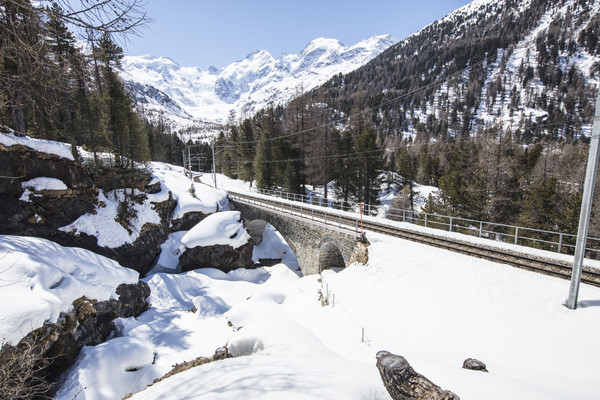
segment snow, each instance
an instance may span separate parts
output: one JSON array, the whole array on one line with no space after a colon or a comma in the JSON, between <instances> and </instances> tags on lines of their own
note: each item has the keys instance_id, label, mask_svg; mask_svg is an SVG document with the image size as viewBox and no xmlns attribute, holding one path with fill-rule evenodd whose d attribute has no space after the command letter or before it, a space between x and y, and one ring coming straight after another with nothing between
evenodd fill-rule
<instances>
[{"instance_id":1,"label":"snow","mask_svg":"<svg viewBox=\"0 0 600 400\"><path fill-rule=\"evenodd\" d=\"M31 188L36 191L47 190L67 190L67 186L64 182L60 180L55 178L43 177L39 177L27 181L21 182L22 188Z\"/></svg>"},{"instance_id":2,"label":"snow","mask_svg":"<svg viewBox=\"0 0 600 400\"><path fill-rule=\"evenodd\" d=\"M23 336L42 326L45 321L55 322L61 312L67 312L72 306L72 302L83 295L91 299L104 300L117 297L114 290L122 283L136 283L138 278L137 272L120 266L117 262L83 249L63 247L47 240L38 238L0 235L0 340L10 344L16 344Z\"/></svg>"},{"instance_id":3,"label":"snow","mask_svg":"<svg viewBox=\"0 0 600 400\"><path fill-rule=\"evenodd\" d=\"M193 183L189 178L185 176L184 168L160 162L150 162L149 166L154 177L158 179L164 187L163 193L171 192L174 199L177 200L177 205L173 213L172 219L181 219L186 213L195 212L200 212L204 214L210 214L220 210L228 210L227 192L216 189L207 184ZM196 196L194 197L190 191L191 185L195 187Z\"/></svg>"},{"instance_id":4,"label":"snow","mask_svg":"<svg viewBox=\"0 0 600 400\"><path fill-rule=\"evenodd\" d=\"M117 221L119 205L124 199L123 190L117 190L106 193L99 191L98 202L94 212L83 215L70 224L63 226L59 230L77 235L84 233L96 237L100 246L114 248L135 242L146 224L160 224L161 220L153 205L168 200L170 195L177 203L171 219L182 219L186 213L197 212L208 214L221 210L227 210L229 206L226 192L198 183L192 183L185 175L183 168L160 162L152 162L147 165L155 181L161 182L161 191L154 194L145 194L136 189L133 190L133 197L140 200L129 203L136 215L125 226ZM192 196L190 189L191 185L195 187L196 197ZM25 200L25 193L21 199L26 202L29 198L28 192ZM162 266L171 269L167 264Z\"/></svg>"},{"instance_id":5,"label":"snow","mask_svg":"<svg viewBox=\"0 0 600 400\"><path fill-rule=\"evenodd\" d=\"M464 399L595 399L600 388L598 360L600 349L596 339L600 333L600 288L581 285L579 309L572 311L563 306L570 282L443 250L375 234L369 234L369 261L367 265L354 264L339 272L326 271L321 275L300 277L284 264L251 270L239 269L226 274L215 269L201 269L178 275L158 273L146 279L152 290L150 300L153 307L138 318L119 320L121 340L132 340L142 346L138 356L131 353L119 342L109 357L112 367L99 365L89 349L67 375L68 391L63 387L56 399L68 399L70 394L80 392L78 398L95 399L119 398L142 387L170 370L173 364L212 354L215 349L226 344L236 357L203 365L175 375L133 395L132 399L236 399L241 398L264 399L389 399L375 366L375 355L380 349L403 355L417 371L445 389L451 390ZM113 378L116 384L104 387L110 391L96 397L96 389L88 387L81 371L90 369L108 383ZM462 362L471 356L487 363L489 374L462 369ZM263 237L273 249L279 247L277 236L266 233ZM137 372L125 372L124 365L143 366ZM330 300L324 308L318 300L320 292ZM155 355L153 363L148 361L151 348ZM118 352L123 361L111 359Z\"/></svg>"},{"instance_id":6,"label":"snow","mask_svg":"<svg viewBox=\"0 0 600 400\"><path fill-rule=\"evenodd\" d=\"M67 190L66 184L60 180L55 178L43 177L39 177L21 183L21 185L24 190L19 200L26 202L31 202L30 196L32 195L37 197L41 197L43 195L33 192L38 192L44 190Z\"/></svg>"},{"instance_id":7,"label":"snow","mask_svg":"<svg viewBox=\"0 0 600 400\"><path fill-rule=\"evenodd\" d=\"M244 227L239 211L226 211L215 213L208 216L196 225L181 238L181 243L187 248L191 248L201 246L205 247L213 245L229 245L235 249L240 247L248 242L250 238Z\"/></svg>"},{"instance_id":8,"label":"snow","mask_svg":"<svg viewBox=\"0 0 600 400\"><path fill-rule=\"evenodd\" d=\"M0 134L0 144L9 147L15 145L22 145L43 153L52 154L71 160L74 160L71 150L71 146L69 144L60 142L38 139L31 138L26 136L22 137L16 136L12 133Z\"/></svg>"},{"instance_id":9,"label":"snow","mask_svg":"<svg viewBox=\"0 0 600 400\"><path fill-rule=\"evenodd\" d=\"M148 379L152 377L151 368L154 361L154 348L146 341L128 337L118 337L94 347L85 346L82 350L78 360L73 367L74 372L63 385L60 394L63 398L92 400L101 399L112 399L123 398L132 390L141 390L146 386ZM80 395L81 389L80 385L84 386L86 390L83 396Z\"/></svg>"},{"instance_id":10,"label":"snow","mask_svg":"<svg viewBox=\"0 0 600 400\"><path fill-rule=\"evenodd\" d=\"M300 268L297 260L290 247L278 231L270 224L266 223L263 233L263 240L259 245L255 245L253 251L252 259L257 262L262 259L269 259L273 260L280 259L282 263L288 266L291 270L296 271Z\"/></svg>"},{"instance_id":11,"label":"snow","mask_svg":"<svg viewBox=\"0 0 600 400\"><path fill-rule=\"evenodd\" d=\"M155 264L149 272L148 275L161 272L180 272L179 265L179 256L181 255L180 246L182 237L189 231L178 231L170 234L166 240L161 246L161 251Z\"/></svg>"},{"instance_id":12,"label":"snow","mask_svg":"<svg viewBox=\"0 0 600 400\"><path fill-rule=\"evenodd\" d=\"M124 200L124 193L120 190L111 191L107 195L100 189L98 196L98 204L95 208L94 212L83 215L70 224L59 228L60 231L68 232L77 235L84 233L96 237L98 245L103 247L116 248L129 243L133 243L140 235L140 233L146 224L158 224L161 222L160 217L151 205L154 195L147 196L138 190L134 188L134 196L142 196L147 197L140 203L134 201L131 205L135 213L135 217L130 220L126 227L117 221L118 212L120 203Z\"/></svg>"},{"instance_id":13,"label":"snow","mask_svg":"<svg viewBox=\"0 0 600 400\"><path fill-rule=\"evenodd\" d=\"M208 400L225 399L303 400L324 399L334 400L363 399L386 399L383 389L370 383L379 379L378 372L362 364L349 362L340 358L304 357L241 357L201 366L174 376L168 382L161 382L138 394L133 396L132 400L148 399L177 400L184 398ZM174 388L186 388L182 391L174 390Z\"/></svg>"}]
</instances>

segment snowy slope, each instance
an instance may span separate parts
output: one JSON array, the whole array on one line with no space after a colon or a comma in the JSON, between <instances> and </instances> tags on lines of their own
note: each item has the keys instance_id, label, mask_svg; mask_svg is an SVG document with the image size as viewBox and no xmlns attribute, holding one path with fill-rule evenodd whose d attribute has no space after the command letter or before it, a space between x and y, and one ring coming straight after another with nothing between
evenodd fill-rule
<instances>
[{"instance_id":1,"label":"snowy slope","mask_svg":"<svg viewBox=\"0 0 600 400\"><path fill-rule=\"evenodd\" d=\"M384 104L371 110L376 129L384 135L416 139L419 132L425 133L427 140L466 133L475 134L493 126L525 135L555 135L570 138L590 135L595 95L600 84L600 48L597 41L600 16L600 1L556 0L476 0L427 26L388 49L362 68L353 72L345 79L336 79L307 96L307 100L327 96L333 109L348 114L355 95L365 96L366 104Z\"/></svg>"},{"instance_id":2,"label":"snowy slope","mask_svg":"<svg viewBox=\"0 0 600 400\"><path fill-rule=\"evenodd\" d=\"M562 18L575 19L576 16L586 14L581 8L576 0L567 0L558 5L550 6L525 37L505 48L499 48L497 58L486 60L483 66L486 71L486 79L481 91L479 105L472 114L473 125L489 126L498 125L513 131L522 130L526 121L546 122L551 113L540 105L542 98L549 98L558 103L557 109L565 112L564 100L565 96L556 89L548 88L548 84L541 81L537 74L540 68L539 52L536 46L536 38L540 35L545 35L554 23ZM440 25L445 22L455 24L460 28L483 24L487 15L503 10L514 17L526 12L533 0L522 0L512 8L507 8L506 1L488 0L476 0L458 9L430 25ZM467 70L457 84L444 84L435 91L432 104L427 108L416 107L414 112L420 121L425 121L432 116L440 120L447 119L447 105L463 101L469 79L469 74ZM558 69L566 76L572 66L585 77L586 83L594 87L600 86L600 81L594 73L600 60L600 56L591 54L578 45L575 50L560 48ZM570 37L576 40L588 24L584 23L573 27ZM600 1L589 1L592 10L589 14L589 22L600 10ZM591 136L591 123L578 127L577 135ZM537 72L530 81L524 81L522 71L529 67ZM410 126L405 135L415 137L417 121ZM490 89L495 82L503 81L503 90L496 92ZM588 103L580 100L577 106L582 109ZM426 30L428 26L411 36L416 37ZM458 118L462 118L463 114L459 109ZM460 35L453 40L462 39Z\"/></svg>"},{"instance_id":3,"label":"snowy slope","mask_svg":"<svg viewBox=\"0 0 600 400\"><path fill-rule=\"evenodd\" d=\"M405 356L414 368L440 386L455 392L462 400L596 399L600 389L597 338L600 333L600 289L582 285L579 309L572 311L563 306L570 282L431 247L377 235L368 235L370 260L367 266L355 264L340 272L325 271L320 282L318 275L299 277L284 265L253 270L238 269L227 274L207 268L177 275L157 274L146 279L152 290L152 308L137 319L122 320L122 337L86 350L70 373L57 398L100 399L119 398L130 392L139 391L178 362L212 354L215 348L226 344L236 358L206 364L164 380L134 395L132 399L338 399L342 400L388 399L375 366L375 353L383 349ZM471 356L486 362L489 374L462 369L462 361ZM320 290L330 299L324 308L318 300Z\"/></svg>"},{"instance_id":4,"label":"snowy slope","mask_svg":"<svg viewBox=\"0 0 600 400\"><path fill-rule=\"evenodd\" d=\"M376 35L351 46L344 46L339 40L320 38L313 40L299 54L285 54L277 60L265 50L252 52L243 59L220 69L201 70L195 67L182 67L169 58L149 56L128 56L123 59L121 76L129 85L138 101L147 111L164 112L166 116L182 123L191 119L225 123L232 109L239 116L246 114L250 115L272 102L276 104L287 104L300 90L307 91L323 83L336 74L349 72L365 64L397 41L389 35Z\"/></svg>"}]
</instances>

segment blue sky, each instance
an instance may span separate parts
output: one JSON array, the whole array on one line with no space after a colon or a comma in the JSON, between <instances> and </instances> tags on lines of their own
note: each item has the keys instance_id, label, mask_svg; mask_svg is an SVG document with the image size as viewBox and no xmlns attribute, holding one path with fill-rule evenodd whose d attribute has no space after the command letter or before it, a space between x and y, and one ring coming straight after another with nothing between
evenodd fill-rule
<instances>
[{"instance_id":1,"label":"blue sky","mask_svg":"<svg viewBox=\"0 0 600 400\"><path fill-rule=\"evenodd\" d=\"M143 32L143 37L131 36L124 46L125 53L129 55L147 54L169 57L183 66L195 66L205 69L212 65L219 68L241 59L254 50L268 50L276 59L284 53L298 53L312 40L318 37L336 38L348 46L376 34L391 34L400 40L452 11L470 2L470 0L345 0L304 0L300 1L268 0L147 0L147 15L154 20Z\"/></svg>"}]
</instances>

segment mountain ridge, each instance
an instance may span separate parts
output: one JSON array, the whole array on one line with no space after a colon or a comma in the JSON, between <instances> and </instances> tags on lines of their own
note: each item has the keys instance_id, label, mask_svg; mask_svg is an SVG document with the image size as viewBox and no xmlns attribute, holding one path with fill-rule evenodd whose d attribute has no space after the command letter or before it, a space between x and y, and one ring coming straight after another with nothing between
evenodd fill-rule
<instances>
[{"instance_id":1,"label":"mountain ridge","mask_svg":"<svg viewBox=\"0 0 600 400\"><path fill-rule=\"evenodd\" d=\"M339 78L334 77L309 95L307 102L330 98L330 106L342 115L348 115L354 107L370 107L373 111L373 117L378 131L385 136L397 136L414 139L421 133L431 138L452 136L499 126L515 131L571 137L590 136L592 111L589 105L600 82L600 47L597 40L600 23L600 3L572 0L505 0L499 1L477 0L432 23L388 49L362 67ZM540 129L540 125L557 124L565 122L562 126Z\"/></svg>"},{"instance_id":2,"label":"mountain ridge","mask_svg":"<svg viewBox=\"0 0 600 400\"><path fill-rule=\"evenodd\" d=\"M160 114L171 120L177 125L188 125L201 121L224 124L232 112L240 116L248 116L265 107L270 103L285 105L297 94L313 89L335 75L352 71L372 59L398 40L389 35L375 35L353 45L345 46L338 39L317 38L308 43L298 54L284 54L276 60L267 50L253 50L242 59L220 69L214 67L204 70L195 67L181 66L169 57L145 55L124 57L120 74L138 104L151 116Z\"/></svg>"}]
</instances>

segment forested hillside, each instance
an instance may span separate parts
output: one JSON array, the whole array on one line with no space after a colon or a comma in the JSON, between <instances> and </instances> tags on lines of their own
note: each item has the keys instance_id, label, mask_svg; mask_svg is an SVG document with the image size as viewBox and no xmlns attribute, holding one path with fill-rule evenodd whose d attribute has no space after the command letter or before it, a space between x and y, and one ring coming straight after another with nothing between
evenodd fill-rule
<instances>
[{"instance_id":1,"label":"forested hillside","mask_svg":"<svg viewBox=\"0 0 600 400\"><path fill-rule=\"evenodd\" d=\"M404 208L412 208L411 187L416 183L439 186L440 196L429 201L428 210L445 214L552 230L573 232L577 224L578 210L598 83L600 78L599 2L579 0L476 0L393 46L363 67L346 75L338 75L319 88L298 97L285 109L273 107L232 128L220 137L222 169L233 176L257 180L260 187L282 187L290 191L301 191L304 184L322 184L336 180L338 197L373 203L381 170L400 172L402 177L400 184L409 187L396 203ZM592 234L600 234L597 225Z\"/></svg>"},{"instance_id":2,"label":"forested hillside","mask_svg":"<svg viewBox=\"0 0 600 400\"><path fill-rule=\"evenodd\" d=\"M117 155L117 162L125 164L132 160L156 159L174 161L181 159L180 141L159 123L151 123L134 109L134 105L117 74L123 52L115 39L137 31L145 22L145 14L140 0L114 0L84 5L77 2L60 1L56 2L44 1L13 0L0 2L0 127L5 131L11 130L20 135L27 133L41 138L64 141L76 145L82 145L97 156L98 152L111 152ZM81 42L67 26L85 33L86 42Z\"/></svg>"}]
</instances>

